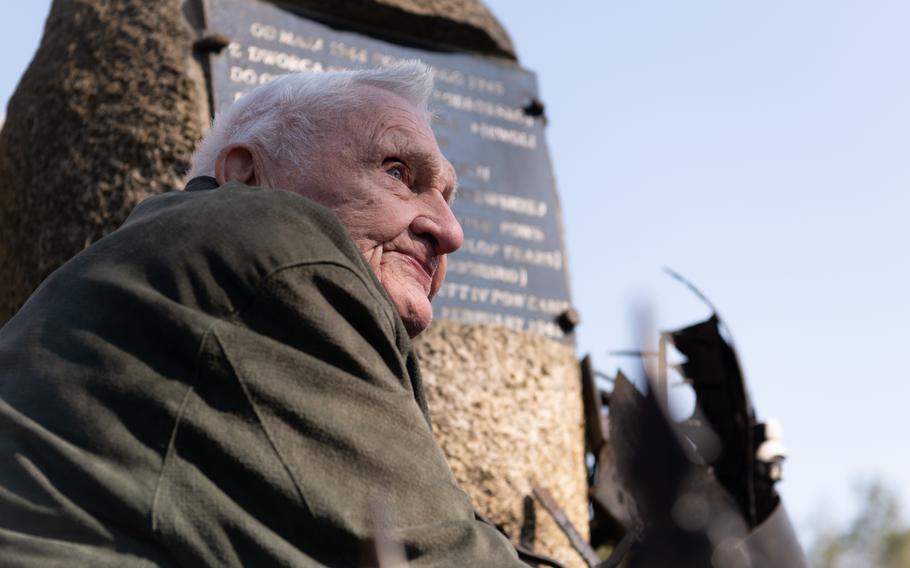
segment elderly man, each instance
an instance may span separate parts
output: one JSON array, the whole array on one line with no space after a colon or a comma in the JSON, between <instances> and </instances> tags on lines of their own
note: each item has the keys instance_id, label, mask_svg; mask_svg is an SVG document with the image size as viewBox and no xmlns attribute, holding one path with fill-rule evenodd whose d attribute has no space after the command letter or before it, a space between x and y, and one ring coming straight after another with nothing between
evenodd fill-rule
<instances>
[{"instance_id":1,"label":"elderly man","mask_svg":"<svg viewBox=\"0 0 910 568\"><path fill-rule=\"evenodd\" d=\"M418 367L410 342L432 319L430 300L445 274L445 255L459 248L463 233L450 208L456 176L436 144L425 110L433 79L425 65L410 63L382 70L285 76L246 95L218 118L196 153L187 187L142 202L120 228L67 263L48 278L0 333L0 552L3 565L143 566L147 565L352 566L371 564L377 534L398 544L412 566L521 566L512 545L492 527L475 519L470 502L456 484L431 431Z\"/></svg>"}]
</instances>

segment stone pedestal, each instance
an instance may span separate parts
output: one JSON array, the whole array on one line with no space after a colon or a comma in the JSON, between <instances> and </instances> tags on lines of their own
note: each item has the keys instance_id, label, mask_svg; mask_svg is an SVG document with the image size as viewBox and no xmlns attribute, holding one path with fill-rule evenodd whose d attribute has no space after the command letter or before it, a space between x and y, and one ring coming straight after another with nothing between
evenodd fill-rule
<instances>
[{"instance_id":1,"label":"stone pedestal","mask_svg":"<svg viewBox=\"0 0 910 568\"><path fill-rule=\"evenodd\" d=\"M584 426L579 369L573 347L527 333L494 326L473 326L438 320L416 340L435 432L459 483L466 489L480 512L505 528L516 542L523 533L537 551L554 557L569 566L585 566L551 516L535 502L533 512L527 510L526 502L535 483L548 486L582 536L588 537L587 483L584 462Z\"/></svg>"}]
</instances>

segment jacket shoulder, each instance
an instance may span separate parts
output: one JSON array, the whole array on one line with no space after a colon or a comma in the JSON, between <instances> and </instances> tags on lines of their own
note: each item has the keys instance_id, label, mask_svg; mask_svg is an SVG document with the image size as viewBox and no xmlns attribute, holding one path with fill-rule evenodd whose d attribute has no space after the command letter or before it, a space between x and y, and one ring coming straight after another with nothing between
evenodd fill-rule
<instances>
[{"instance_id":1,"label":"jacket shoulder","mask_svg":"<svg viewBox=\"0 0 910 568\"><path fill-rule=\"evenodd\" d=\"M333 211L308 198L287 191L248 186L237 183L229 183L217 189L191 192L176 191L152 197L142 202L133 212L118 232L129 232L137 226L155 233L173 232L178 239L195 244L209 243L212 248L270 250L269 257L276 262L292 262L306 256L318 257L333 256L333 260L341 260L339 254L358 264L359 256L347 232Z\"/></svg>"},{"instance_id":2,"label":"jacket shoulder","mask_svg":"<svg viewBox=\"0 0 910 568\"><path fill-rule=\"evenodd\" d=\"M119 229L94 247L98 254L116 254L117 250L129 249L133 253L124 261L146 277L154 278L153 287L160 292L176 294L173 299L184 305L197 305L216 316L237 309L240 298L248 295L271 274L285 267L307 263L327 263L344 266L358 273L372 286L381 287L346 230L333 211L309 199L290 192L229 183L217 189L191 192L175 191L150 198L141 203Z\"/></svg>"}]
</instances>

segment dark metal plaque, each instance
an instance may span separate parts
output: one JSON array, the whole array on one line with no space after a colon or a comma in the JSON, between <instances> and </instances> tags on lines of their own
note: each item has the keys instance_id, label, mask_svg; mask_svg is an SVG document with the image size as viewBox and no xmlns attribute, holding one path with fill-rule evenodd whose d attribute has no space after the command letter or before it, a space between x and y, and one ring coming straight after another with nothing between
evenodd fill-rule
<instances>
[{"instance_id":1,"label":"dark metal plaque","mask_svg":"<svg viewBox=\"0 0 910 568\"><path fill-rule=\"evenodd\" d=\"M537 333L556 339L570 340L555 321L570 305L560 208L541 121L522 110L537 98L535 74L514 65L476 56L436 52L404 47L350 32L339 31L258 0L204 0L207 34L218 34L231 40L229 46L210 58L211 88L216 113L251 89L284 73L300 71L314 72L379 66L403 59L420 59L433 67L436 80L431 107L438 117L433 126L442 151L458 171L459 191L453 209L464 228L465 245L449 257L447 279L434 302L435 317L469 323L491 323Z\"/></svg>"}]
</instances>

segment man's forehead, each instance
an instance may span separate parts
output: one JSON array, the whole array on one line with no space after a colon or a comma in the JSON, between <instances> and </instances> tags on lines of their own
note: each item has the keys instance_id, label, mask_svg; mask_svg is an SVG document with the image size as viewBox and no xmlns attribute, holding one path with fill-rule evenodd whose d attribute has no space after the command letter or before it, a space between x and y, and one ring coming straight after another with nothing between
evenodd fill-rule
<instances>
[{"instance_id":1,"label":"man's forehead","mask_svg":"<svg viewBox=\"0 0 910 568\"><path fill-rule=\"evenodd\" d=\"M453 166L442 153L438 146L437 140L429 122L430 114L422 111L403 98L395 94L373 86L362 86L363 105L358 108L357 117L349 121L350 127L357 131L368 133L370 149L379 152L399 152L398 158L407 158L428 169L433 176L439 178L448 189L447 199L451 200L457 190L457 176Z\"/></svg>"}]
</instances>

